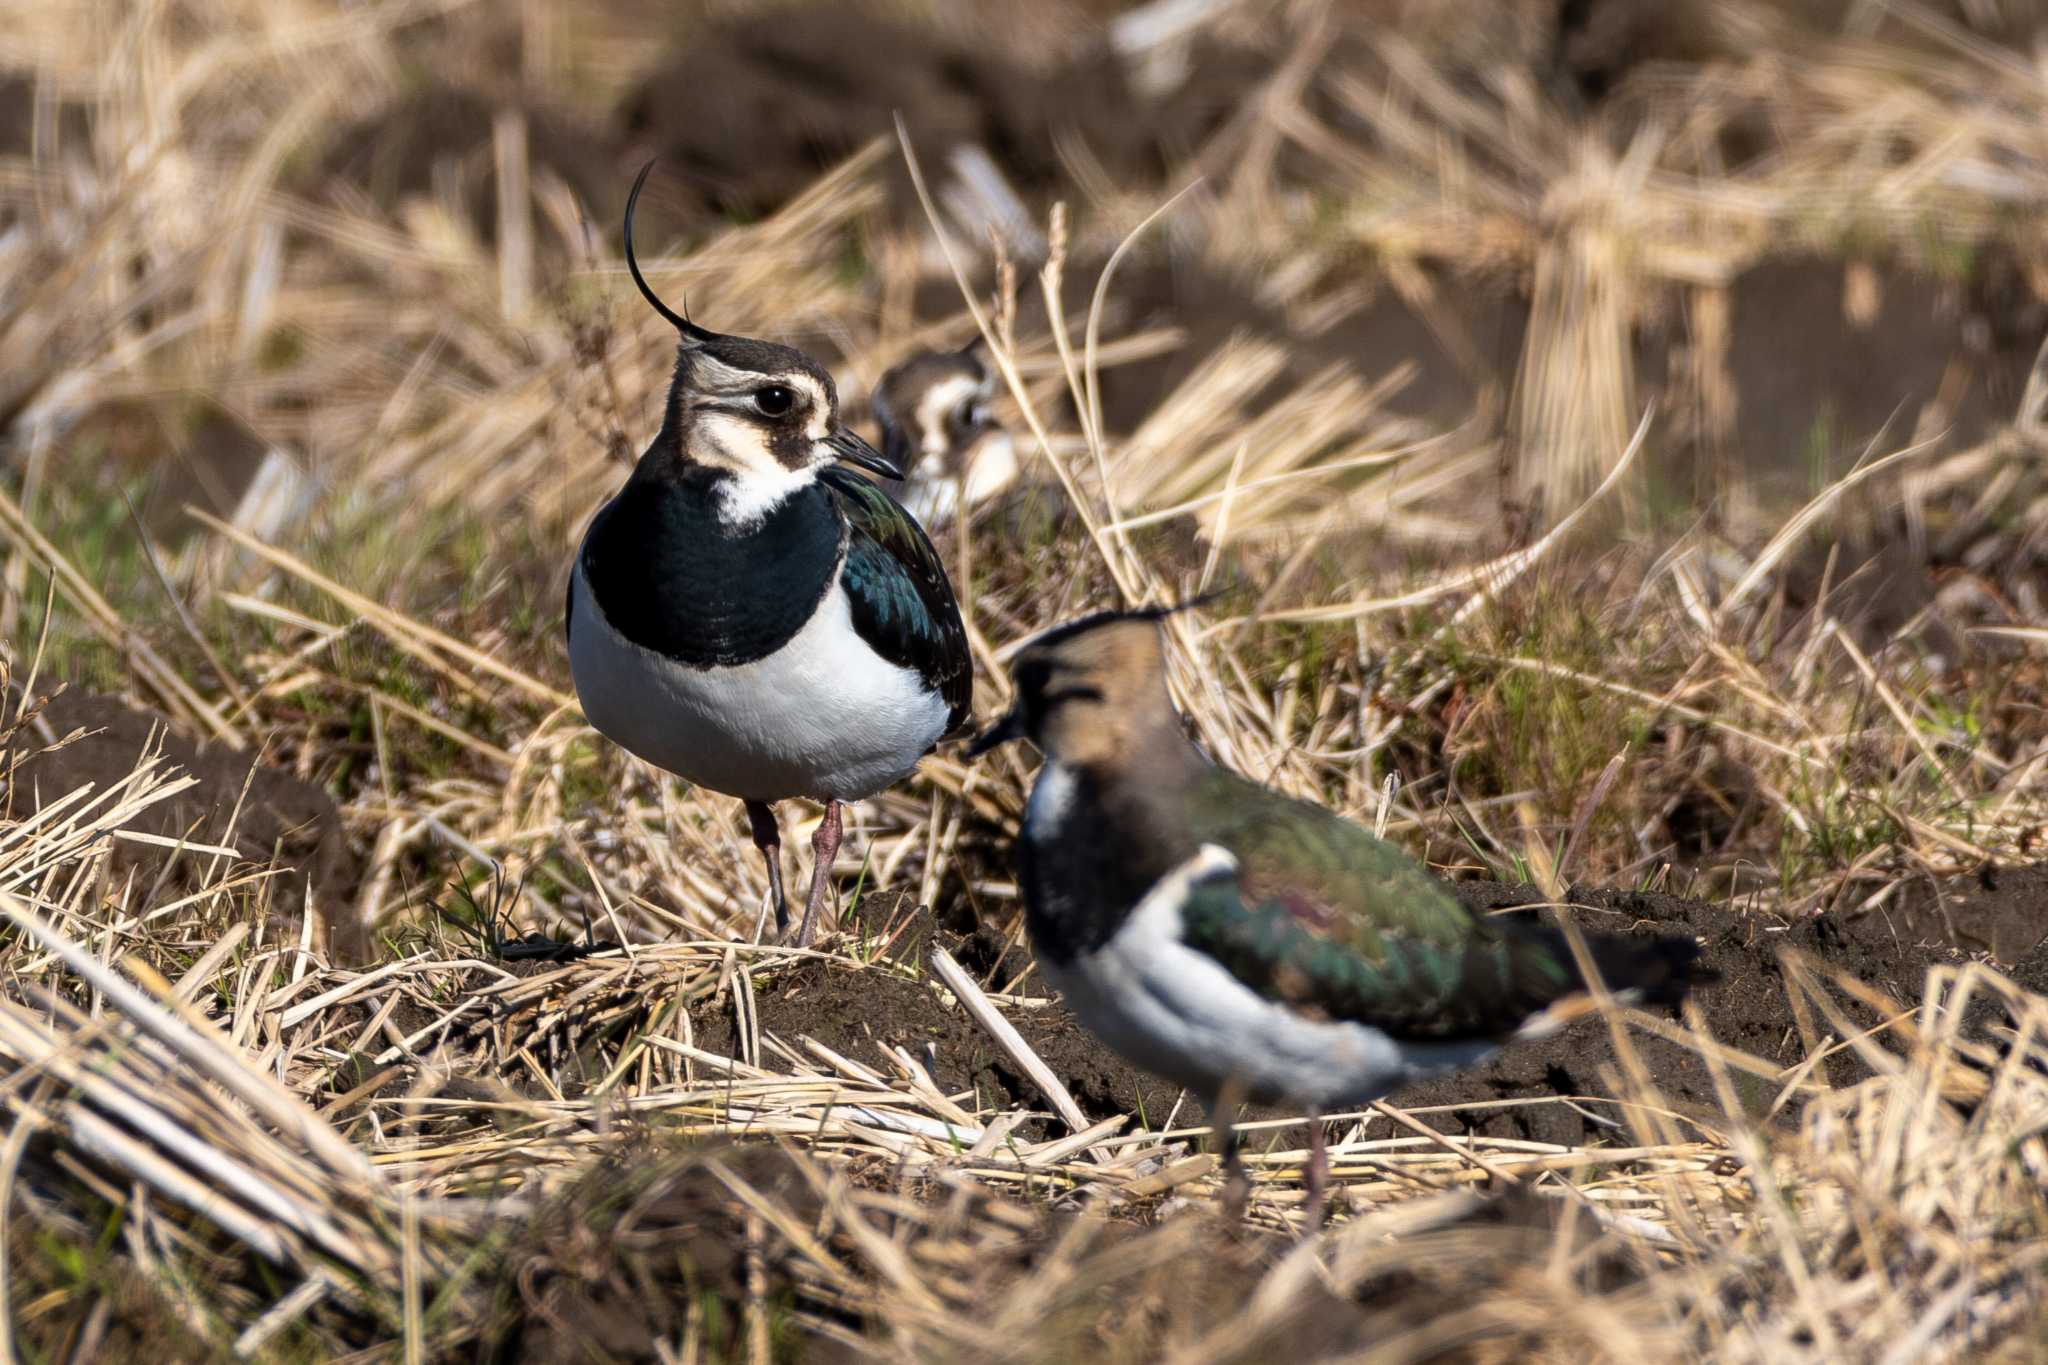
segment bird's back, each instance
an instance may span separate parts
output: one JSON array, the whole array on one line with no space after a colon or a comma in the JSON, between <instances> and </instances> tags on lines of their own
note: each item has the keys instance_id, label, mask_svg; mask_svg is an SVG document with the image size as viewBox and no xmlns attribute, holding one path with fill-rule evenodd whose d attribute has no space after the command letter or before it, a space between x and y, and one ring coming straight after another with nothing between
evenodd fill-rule
<instances>
[{"instance_id":1,"label":"bird's back","mask_svg":"<svg viewBox=\"0 0 2048 1365\"><path fill-rule=\"evenodd\" d=\"M1199 888L1183 913L1185 936L1254 988L1288 999L1300 1008L1372 1025L1397 1038L1424 1040L1508 1036L1546 1006L1585 987L1569 945L1559 931L1523 918L1476 915L1405 852L1324 808L1286 797L1221 769L1211 769L1189 799L1191 831L1201 843L1225 848L1238 863L1235 879ZM1621 938L1592 934L1586 937L1609 987L1636 990L1646 999L1674 999L1690 981L1698 947L1689 940Z\"/></svg>"}]
</instances>

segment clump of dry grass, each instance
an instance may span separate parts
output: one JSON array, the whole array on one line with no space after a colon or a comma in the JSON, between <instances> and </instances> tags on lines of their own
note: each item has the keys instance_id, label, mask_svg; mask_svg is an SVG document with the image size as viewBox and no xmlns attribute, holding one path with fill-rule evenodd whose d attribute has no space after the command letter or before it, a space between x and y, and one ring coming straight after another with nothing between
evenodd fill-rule
<instances>
[{"instance_id":1,"label":"clump of dry grass","mask_svg":"<svg viewBox=\"0 0 2048 1365\"><path fill-rule=\"evenodd\" d=\"M501 222L469 222L455 194L378 206L283 188L306 130L394 91L419 9L325 11L211 3L98 25L49 10L9 12L52 102L93 104L92 143L0 159L0 413L21 474L0 497L11 673L46 688L52 659L90 659L191 736L258 750L337 794L364 864L349 899L314 886L319 920L375 945L363 963L263 916L263 865L218 847L196 891L114 871L113 840L182 781L146 759L110 791L15 791L12 760L49 742L14 714L0 847L0 1208L9 1344L54 1356L160 1322L216 1352L771 1357L827 1341L907 1359L1634 1356L1840 1360L1962 1355L2037 1335L2048 1006L1982 963L1937 968L1919 1000L1888 1001L1808 960L1784 968L1809 1055L1789 1067L1715 1044L1711 1019L1611 1018L1623 1067L1606 1082L1615 1141L1590 1148L1441 1134L1389 1109L1341 1117L1334 1166L1347 1217L1299 1246L1300 1149L1262 1149L1248 1232L1212 1220L1213 1163L1169 1114L1090 1119L1051 1076L1048 1114L937 1080L943 1062L876 1019L872 1054L761 1026L761 1001L836 972L989 1029L1043 1007L1036 986L896 949L916 909L808 955L755 942L766 887L733 808L622 759L576 713L555 636L561 563L651 420L670 357L564 185L527 165L516 111L492 143ZM650 273L721 328L824 337L851 390L915 343L987 331L1019 430L1075 514L1019 546L986 517L954 541L988 710L1001 703L1005 649L1049 620L1107 602L1177 599L1233 577L1254 587L1173 619L1175 688L1209 750L1236 768L1341 809L1445 864L1539 882L1657 883L1682 862L1715 894L1762 894L1784 914L1877 912L1911 884L2023 855L2043 824L2040 676L2041 375L1976 449L1900 439L1774 521L1689 527L1654 554L1602 545L1599 525L1673 415L1651 415L1627 340L1649 297L1677 288L1707 316L1732 273L1788 230L1819 250L1873 226L1903 250L1930 218L1976 242L2032 183L2039 95L2002 55L1938 30L1932 57L1851 33L1809 55L1646 75L1605 126L1571 122L1509 67L1475 93L1400 32L1358 40L1331 14L1253 36L1224 12L1218 35L1280 50L1270 79L1195 157L1212 179L1164 211L1150 189L1102 185L1086 213L1051 218L1037 278L955 241L971 313L914 324L888 305L935 269L924 243L871 238L879 144L770 217L670 245ZM1532 288L1517 385L1447 431L1398 414L1406 373L1286 372L1281 343L1244 335L1209 354L1128 434L1101 419L1101 373L1176 340L1116 322L1119 277L1164 234L1218 268L1268 262L1263 299L1306 334L1354 308L1361 248L1383 286L1435 321L1446 269L1525 271ZM272 447L269 481L173 549L67 519L67 432L104 402L202 391ZM841 877L1020 938L1003 844L1026 790L1021 756L969 769L945 754L862 812ZM1809 590L1794 571L1821 530L1863 520L1958 566L1915 616L1881 629L1845 615L1832 568ZM1630 1056L1631 1028L1681 1037L1719 1078L1719 1112L1680 1114ZM1783 144L1732 170L1708 150L1761 108ZM1542 525L1510 535L1498 510L1518 479L1550 500ZM1343 195L1319 213L1277 167L1283 150ZM1755 1087L1801 1102L1795 1126L1758 1121ZM1697 810L1728 816L1712 848L1677 846ZM1147 532L1190 520L1196 551L1161 554ZM1870 1078L1833 1088L1819 1059L1846 1051ZM581 945L536 960L523 932ZM624 83L611 45L585 70Z\"/></svg>"},{"instance_id":2,"label":"clump of dry grass","mask_svg":"<svg viewBox=\"0 0 2048 1365\"><path fill-rule=\"evenodd\" d=\"M1875 999L1877 1032L1842 1014L1822 963L1788 961L1788 986L1834 1040L1864 1055L1871 1079L1809 1099L1796 1134L1764 1138L1735 1095L1738 1069L1800 1085L1811 1063L1784 1072L1692 1035L1722 1088L1725 1114L1678 1125L1647 1075L1614 1078L1632 1146L1547 1152L1509 1141L1355 1133L1336 1145L1333 1165L1355 1217L1291 1252L1237 1240L1198 1212L1140 1231L1114 1215L1210 1182L1212 1161L1182 1157L1175 1133L1113 1134L1121 1121L1038 1143L983 1139L1007 1120L939 1092L908 1051L887 1074L799 1040L756 1036L731 1060L684 1042L695 1002L764 989L793 954L716 942L617 949L524 976L485 960L416 952L368 971L328 968L235 922L173 984L124 949L164 958L177 929L101 917L89 872L113 830L167 787L146 765L122 791L55 816L0 863L13 983L0 1006L12 1117L4 1202L43 1220L92 1191L167 1274L203 1255L218 1277L165 1291L199 1335L255 1349L288 1329L361 1345L384 1337L441 1352L481 1336L613 1353L747 1341L752 1355L812 1333L911 1358L1055 1359L1087 1342L1132 1357L1246 1358L1289 1341L1328 1350L1371 1342L1401 1360L1453 1349L1827 1359L1989 1343L2028 1323L2039 1268L2041 1125L2048 1108L2048 1005L1981 966L1936 969L1917 1009ZM1302 1152L1261 1153L1255 1219L1289 1226ZM1069 1190L1091 1213L1062 1231L1041 1200ZM788 1153L677 1143L777 1135ZM226 883L186 923L233 915ZM1997 1043L1972 1024L1991 1005Z\"/></svg>"}]
</instances>

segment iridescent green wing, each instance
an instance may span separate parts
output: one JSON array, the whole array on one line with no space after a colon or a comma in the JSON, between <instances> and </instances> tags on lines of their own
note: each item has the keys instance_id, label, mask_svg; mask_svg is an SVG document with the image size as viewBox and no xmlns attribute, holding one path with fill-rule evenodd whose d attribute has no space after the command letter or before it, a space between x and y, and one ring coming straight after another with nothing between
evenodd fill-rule
<instances>
[{"instance_id":1,"label":"iridescent green wing","mask_svg":"<svg viewBox=\"0 0 2048 1365\"><path fill-rule=\"evenodd\" d=\"M1296 802L1219 770L1188 796L1195 837L1227 848L1240 863L1236 877L1211 877L1196 885L1183 909L1183 938L1260 993L1319 1015L1369 1024L1399 1038L1442 1040L1502 1036L1545 1005L1579 987L1578 975L1557 937L1473 914L1413 860L1392 845L1319 807Z\"/></svg>"},{"instance_id":2,"label":"iridescent green wing","mask_svg":"<svg viewBox=\"0 0 2048 1365\"><path fill-rule=\"evenodd\" d=\"M849 520L851 531L842 578L856 631L882 658L923 673L949 705L949 733L967 720L972 690L971 660L966 636L950 581L934 547L915 519L880 487L851 470L829 465L819 475Z\"/></svg>"}]
</instances>

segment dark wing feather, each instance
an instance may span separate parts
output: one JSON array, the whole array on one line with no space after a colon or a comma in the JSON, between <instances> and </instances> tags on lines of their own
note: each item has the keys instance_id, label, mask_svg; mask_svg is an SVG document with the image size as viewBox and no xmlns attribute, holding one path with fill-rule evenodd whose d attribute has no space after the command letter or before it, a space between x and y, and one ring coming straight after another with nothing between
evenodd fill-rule
<instances>
[{"instance_id":1,"label":"dark wing feather","mask_svg":"<svg viewBox=\"0 0 2048 1365\"><path fill-rule=\"evenodd\" d=\"M1401 1040L1438 1041L1503 1037L1543 1007L1579 986L1570 962L1512 932L1471 931L1456 939L1437 939L1390 931L1375 934L1369 954L1307 928L1287 902L1248 898L1238 878L1217 876L1198 885L1183 908L1184 940L1208 954L1252 989L1315 1015L1367 1024Z\"/></svg>"},{"instance_id":2,"label":"dark wing feather","mask_svg":"<svg viewBox=\"0 0 2048 1365\"><path fill-rule=\"evenodd\" d=\"M954 593L939 556L917 521L873 482L847 468L831 465L820 471L820 480L834 495L851 528L842 580L850 601L853 624L863 640L885 660L920 672L949 705L948 733L958 730L968 718L972 689L971 656Z\"/></svg>"},{"instance_id":3,"label":"dark wing feather","mask_svg":"<svg viewBox=\"0 0 2048 1365\"><path fill-rule=\"evenodd\" d=\"M1183 936L1257 991L1321 1015L1366 1023L1404 1040L1444 1040L1506 1036L1531 1015L1584 986L1568 945L1558 930L1524 920L1475 915L1404 852L1320 807L1297 802L1221 771L1200 786L1192 803L1197 838L1229 849L1241 864L1236 876L1208 878L1183 912ZM1587 935L1596 962L1611 989L1639 988L1647 999L1669 1001L1708 977L1692 963L1698 951L1691 939L1637 939Z\"/></svg>"}]
</instances>

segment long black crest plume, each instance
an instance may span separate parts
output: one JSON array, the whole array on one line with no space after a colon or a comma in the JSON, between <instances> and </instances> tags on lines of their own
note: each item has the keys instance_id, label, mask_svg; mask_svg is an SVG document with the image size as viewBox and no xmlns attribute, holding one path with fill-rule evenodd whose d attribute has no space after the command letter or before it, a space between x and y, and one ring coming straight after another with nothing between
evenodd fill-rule
<instances>
[{"instance_id":1,"label":"long black crest plume","mask_svg":"<svg viewBox=\"0 0 2048 1365\"><path fill-rule=\"evenodd\" d=\"M699 326L667 306L651 287L638 266L633 244L632 227L637 200L657 161L651 159L640 171L629 194L624 213L623 238L624 253L633 279L642 295L658 314L675 326L685 337L700 343L718 340L720 335Z\"/></svg>"}]
</instances>

